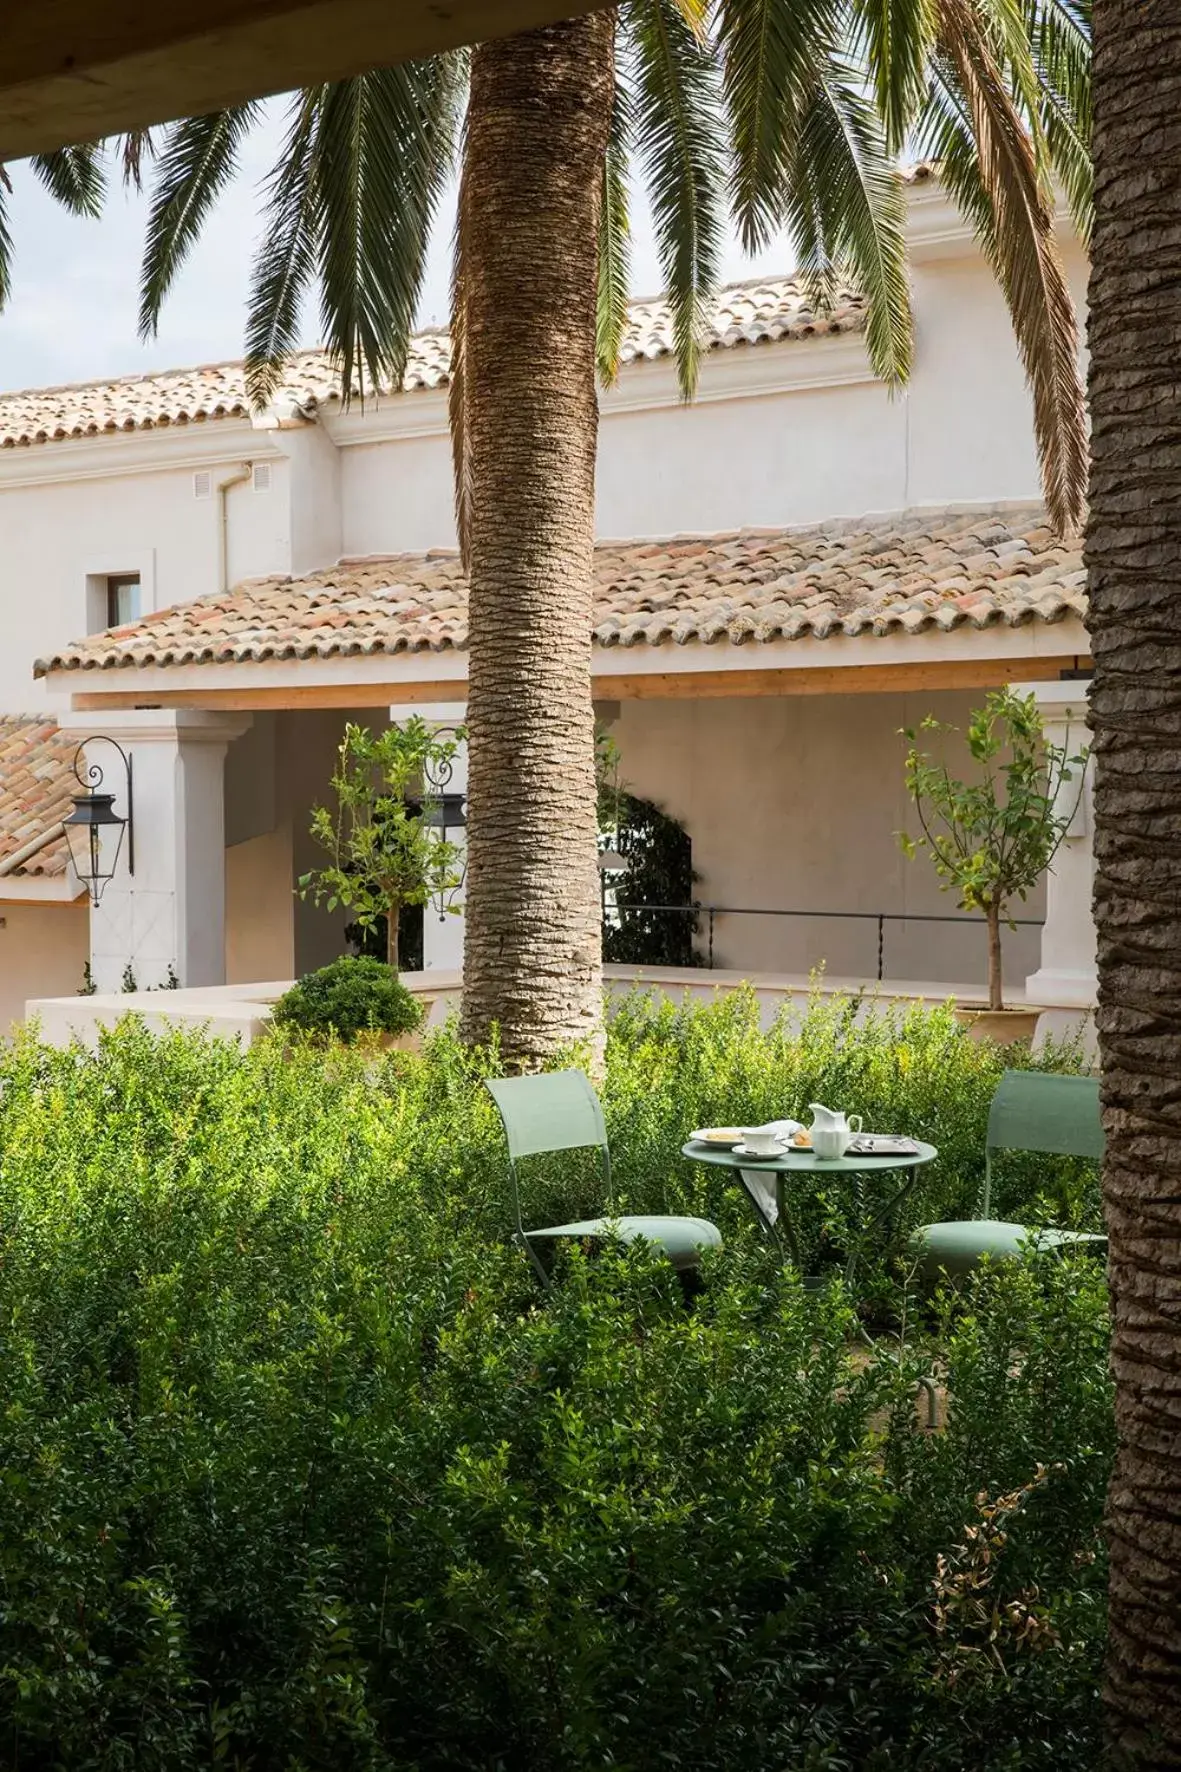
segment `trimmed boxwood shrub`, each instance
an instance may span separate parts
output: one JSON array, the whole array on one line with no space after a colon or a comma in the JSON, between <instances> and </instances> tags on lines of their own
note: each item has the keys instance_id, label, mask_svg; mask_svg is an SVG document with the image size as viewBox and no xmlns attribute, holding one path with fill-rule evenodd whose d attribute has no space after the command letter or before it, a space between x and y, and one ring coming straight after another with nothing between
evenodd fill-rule
<instances>
[{"instance_id":1,"label":"trimmed boxwood shrub","mask_svg":"<svg viewBox=\"0 0 1181 1772\"><path fill-rule=\"evenodd\" d=\"M543 1294L510 1239L504 1151L479 1059L440 1035L427 1056L393 1054L377 1074L364 1054L231 1047L125 1024L93 1054L22 1043L0 1051L0 1741L22 1772L230 1767L279 1772L591 1772L591 1768L850 1772L900 1766L1026 1772L1097 1764L1104 1570L1100 1529L1112 1441L1103 1273L1083 1260L999 1273L921 1316L897 1290L894 1335L864 1349L839 1289L813 1294L776 1263L719 1179L677 1156L682 1135L728 1103L790 1107L816 1098L872 1106L876 1124L935 1125L951 1156L945 1194L971 1186L997 1061L935 1014L844 1023L820 1005L805 1026L759 1033L746 1002L672 1013L637 1000L613 1024L604 1096L623 1209L713 1210L727 1237L690 1308L668 1267L644 1248L562 1252L553 1289ZM936 1365L952 1398L943 1434L917 1432L914 1380ZM526 1209L560 1181L541 1163Z\"/></svg>"},{"instance_id":2,"label":"trimmed boxwood shrub","mask_svg":"<svg viewBox=\"0 0 1181 1772\"><path fill-rule=\"evenodd\" d=\"M365 1032L398 1035L414 1031L423 1019L422 1007L386 963L371 957L344 956L299 980L274 1006L271 1020L276 1027L325 1039L335 1038L349 1044Z\"/></svg>"}]
</instances>

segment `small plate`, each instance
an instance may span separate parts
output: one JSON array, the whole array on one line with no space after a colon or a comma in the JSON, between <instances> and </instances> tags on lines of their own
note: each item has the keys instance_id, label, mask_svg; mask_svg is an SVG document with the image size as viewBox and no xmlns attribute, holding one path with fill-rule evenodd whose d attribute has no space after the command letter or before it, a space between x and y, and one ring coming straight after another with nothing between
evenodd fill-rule
<instances>
[{"instance_id":1,"label":"small plate","mask_svg":"<svg viewBox=\"0 0 1181 1772\"><path fill-rule=\"evenodd\" d=\"M742 1142L742 1132L734 1128L708 1128L695 1131L690 1135L692 1141L704 1144L712 1148L733 1148Z\"/></svg>"},{"instance_id":2,"label":"small plate","mask_svg":"<svg viewBox=\"0 0 1181 1772\"><path fill-rule=\"evenodd\" d=\"M788 1146L781 1142L778 1149L772 1153L751 1151L744 1143L738 1142L732 1148L734 1154L749 1158L754 1161L767 1161L776 1160L788 1153Z\"/></svg>"}]
</instances>

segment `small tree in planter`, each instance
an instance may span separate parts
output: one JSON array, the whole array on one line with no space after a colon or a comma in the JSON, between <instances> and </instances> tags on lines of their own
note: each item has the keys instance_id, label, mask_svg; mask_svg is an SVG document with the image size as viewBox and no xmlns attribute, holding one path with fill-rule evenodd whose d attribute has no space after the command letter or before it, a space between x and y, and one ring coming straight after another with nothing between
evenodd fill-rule
<instances>
[{"instance_id":1,"label":"small tree in planter","mask_svg":"<svg viewBox=\"0 0 1181 1772\"><path fill-rule=\"evenodd\" d=\"M438 894L442 899L461 882L458 848L443 839L438 827L439 801L430 784L446 777L464 733L441 734L418 716L378 732L350 723L346 726L331 784L338 802L334 810L321 805L313 809L311 834L329 855L329 863L300 877L300 893L331 911L344 906L361 929L371 929L381 917L386 917L388 966L397 971L399 919L403 906L422 905Z\"/></svg>"},{"instance_id":2,"label":"small tree in planter","mask_svg":"<svg viewBox=\"0 0 1181 1772\"><path fill-rule=\"evenodd\" d=\"M902 848L912 858L921 848L929 852L944 890L955 890L962 908L981 912L986 919L988 940L988 1010L1003 1012L1001 925L1014 926L1007 910L1013 898L1023 900L1050 866L1071 821L1081 793L1086 749L1074 754L1047 742L1035 699L1005 688L989 693L982 708L973 713L964 736L970 758L978 766L976 780L964 781L952 776L945 762L919 748L919 735L926 732L959 735L959 730L928 717L919 728L902 729L910 747L906 759L906 781L922 833L916 839L900 833ZM1068 792L1077 772L1078 790Z\"/></svg>"}]
</instances>

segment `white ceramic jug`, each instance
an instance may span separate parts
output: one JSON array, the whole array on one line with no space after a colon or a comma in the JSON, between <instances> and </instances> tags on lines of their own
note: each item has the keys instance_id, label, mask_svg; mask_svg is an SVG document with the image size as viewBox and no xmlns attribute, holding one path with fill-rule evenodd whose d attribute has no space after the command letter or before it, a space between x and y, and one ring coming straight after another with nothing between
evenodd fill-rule
<instances>
[{"instance_id":1,"label":"white ceramic jug","mask_svg":"<svg viewBox=\"0 0 1181 1772\"><path fill-rule=\"evenodd\" d=\"M862 1118L856 1114L847 1116L842 1112L831 1110L821 1104L812 1103L809 1108L813 1115L812 1136L812 1148L815 1155L823 1159L838 1158L844 1156L852 1140L862 1130Z\"/></svg>"}]
</instances>

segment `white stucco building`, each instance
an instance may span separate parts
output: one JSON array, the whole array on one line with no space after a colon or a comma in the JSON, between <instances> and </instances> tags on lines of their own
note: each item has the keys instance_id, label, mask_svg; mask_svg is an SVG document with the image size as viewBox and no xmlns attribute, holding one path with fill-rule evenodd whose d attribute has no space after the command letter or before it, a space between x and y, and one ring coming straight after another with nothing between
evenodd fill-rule
<instances>
[{"instance_id":1,"label":"white stucco building","mask_svg":"<svg viewBox=\"0 0 1181 1772\"><path fill-rule=\"evenodd\" d=\"M1081 730L1088 656L1079 544L1054 538L1043 521L1029 403L1003 303L974 244L933 180L916 181L909 196L917 354L910 389L893 399L869 371L855 295L818 317L789 278L726 291L693 407L679 403L664 304L635 305L619 384L601 398L595 688L630 790L659 802L688 829L718 966L733 974L876 976L899 988L979 985L985 961L978 927L920 919L955 914L925 861L906 862L895 839L906 818L899 729L930 713L960 724L988 684L1037 684L1049 717ZM34 1000L76 993L88 962L101 992L117 990L128 965L142 988L175 975L189 988L287 979L341 950L342 927L292 890L313 859L306 827L348 717L374 722L410 706L450 721L463 712L465 589L453 551L445 335L417 340L403 389L345 410L324 357L301 354L268 412L252 417L237 364L0 398L0 1024ZM1094 994L1086 801L1047 889L1021 913L1047 924L1008 936L1008 983L1049 1008L1078 1011ZM115 738L134 760L134 874L124 862L96 912L77 891L58 830L69 796L68 759L88 732ZM462 921L428 927L427 965L455 970ZM1068 265L1080 308L1086 283L1083 253L1067 242Z\"/></svg>"}]
</instances>

